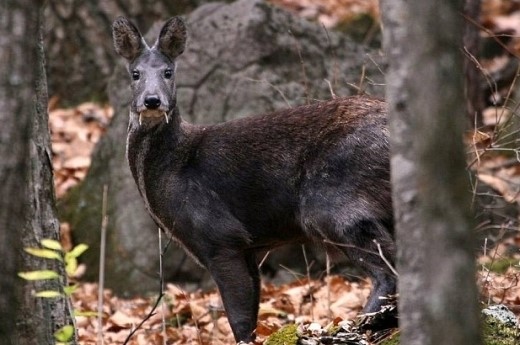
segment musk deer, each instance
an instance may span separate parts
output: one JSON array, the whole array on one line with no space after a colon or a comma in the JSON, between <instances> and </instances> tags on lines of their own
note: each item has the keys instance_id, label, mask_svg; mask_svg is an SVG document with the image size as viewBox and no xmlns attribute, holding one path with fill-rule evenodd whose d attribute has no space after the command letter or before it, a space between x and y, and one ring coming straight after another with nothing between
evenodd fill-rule
<instances>
[{"instance_id":1,"label":"musk deer","mask_svg":"<svg viewBox=\"0 0 520 345\"><path fill-rule=\"evenodd\" d=\"M311 241L320 243L328 250L343 253L370 277L373 283L373 290L364 309L365 313L377 311L382 304L380 296L395 293L396 279L382 257L394 262L393 222L389 176L389 148L385 103L379 100L360 96L337 99L213 125L192 125L183 120L176 105L175 60L184 50L187 36L185 23L176 16L165 23L155 44L150 48L136 27L127 18L119 17L113 24L113 37L116 52L127 60L133 95L130 112L127 143L127 156L132 173L148 211L158 226L172 235L196 261L209 270L218 287L236 342L254 341L260 293L260 281L256 252L285 244Z\"/></svg>"}]
</instances>

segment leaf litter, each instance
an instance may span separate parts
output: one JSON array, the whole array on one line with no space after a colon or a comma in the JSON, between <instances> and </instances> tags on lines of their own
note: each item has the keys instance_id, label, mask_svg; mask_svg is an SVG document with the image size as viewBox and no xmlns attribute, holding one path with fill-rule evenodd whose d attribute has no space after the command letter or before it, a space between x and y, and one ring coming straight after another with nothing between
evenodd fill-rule
<instances>
[{"instance_id":1,"label":"leaf litter","mask_svg":"<svg viewBox=\"0 0 520 345\"><path fill-rule=\"evenodd\" d=\"M323 326L331 323L329 308L323 295L327 295L330 285L330 297L334 302L337 315L343 315L345 320L352 318L360 311L370 290L370 284L366 282L350 282L339 276L329 276L323 281L313 280L309 282L305 279L282 285L263 284L257 332L257 343L261 344L270 335L285 325L294 323L305 324L316 323ZM167 344L233 344L233 337L217 291L201 292L203 291L187 292L172 284L166 284L163 302L152 316L127 344L161 344L166 333ZM103 320L102 327L105 343L114 344L122 344L132 329L148 315L157 297L125 299L114 296L110 290L104 290ZM82 283L72 297L75 309L83 311L97 311L98 285L94 283ZM97 317L76 316L80 344L96 344L99 327ZM163 316L166 321L166 328L161 327ZM312 301L307 298L310 292L314 295Z\"/></svg>"},{"instance_id":2,"label":"leaf litter","mask_svg":"<svg viewBox=\"0 0 520 345\"><path fill-rule=\"evenodd\" d=\"M310 333L317 327L329 325L333 316L335 324L356 318L370 291L370 285L367 281L352 282L340 276L330 276L320 280L302 280L277 286L263 283L257 332L258 344L285 325L294 323L306 325L304 331ZM234 342L217 290L188 292L167 283L162 305L127 344L230 344ZM91 163L91 156L95 146L106 130L114 111L108 106L89 102L70 109L56 108L57 100L51 98L49 111L56 195L60 198L85 178ZM477 163L470 166L480 182L490 186L508 203L520 206L520 160L518 134L512 145L503 150L495 150L500 143L497 129L515 115L515 108L505 106L510 92L508 84L506 88L496 89L493 96L496 104L487 107L484 111L484 123L492 129L476 131L467 135L468 146ZM498 241L479 258L478 282L482 301L488 304L502 303L508 306L516 315L520 315L520 237L517 218L502 227L513 228L514 234ZM483 4L480 22L487 31L481 30L481 37L489 37L490 33L510 37L505 44L509 53L480 62L485 73L502 76L511 60L520 57L520 6L513 1L485 0ZM122 344L132 329L145 318L158 296L140 297L129 299L116 296L109 290L105 290L101 330L105 344ZM331 27L365 14L371 16L377 24L379 12L376 0L271 0L271 2L293 11L306 18L322 22L324 26ZM76 311L97 313L98 285L93 283L81 283L72 296ZM99 325L96 316L76 316L80 344L97 344ZM62 244L66 250L72 248L71 231L69 224L61 224ZM496 269L497 263L502 265L500 271ZM162 328L163 316L167 327Z\"/></svg>"}]
</instances>

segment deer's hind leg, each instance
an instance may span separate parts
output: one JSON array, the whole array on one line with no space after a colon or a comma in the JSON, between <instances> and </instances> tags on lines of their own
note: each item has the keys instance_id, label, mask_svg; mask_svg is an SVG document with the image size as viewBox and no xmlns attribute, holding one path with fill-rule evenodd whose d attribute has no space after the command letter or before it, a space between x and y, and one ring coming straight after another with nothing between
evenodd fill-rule
<instances>
[{"instance_id":1,"label":"deer's hind leg","mask_svg":"<svg viewBox=\"0 0 520 345\"><path fill-rule=\"evenodd\" d=\"M360 208L362 202L351 197L356 194L347 193L348 197L339 194L335 190L325 188L305 196L301 202L301 211L302 223L308 235L323 242L328 247L333 247L346 255L348 259L372 280L373 289L364 308L364 312L372 312L377 311L386 303L378 298L396 293L397 278L390 267L394 264L395 252L395 246L393 238L393 226L391 214L385 219L380 218L381 213L371 211L371 206ZM326 190L332 191L329 195Z\"/></svg>"}]
</instances>

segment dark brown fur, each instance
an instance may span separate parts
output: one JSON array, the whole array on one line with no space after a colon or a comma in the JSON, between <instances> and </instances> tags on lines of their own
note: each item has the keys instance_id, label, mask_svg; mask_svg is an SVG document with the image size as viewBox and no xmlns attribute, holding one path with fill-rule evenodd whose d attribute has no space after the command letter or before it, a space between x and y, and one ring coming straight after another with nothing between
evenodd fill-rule
<instances>
[{"instance_id":1,"label":"dark brown fur","mask_svg":"<svg viewBox=\"0 0 520 345\"><path fill-rule=\"evenodd\" d=\"M209 270L219 289L236 340L249 342L254 339L260 291L256 252L285 244L311 240L342 252L355 262L373 280L374 288L365 308L367 312L378 310L382 303L377 297L395 292L396 279L378 253L377 243L390 263L394 259L393 225L389 170L389 150L385 104L380 100L364 97L343 98L209 126L196 126L183 122L175 105L175 83L166 71L175 69L175 57L184 49L185 29L180 20L170 20L164 27L156 45L149 49L144 42L135 42L135 37L141 37L136 28L123 17L114 22L115 49L129 61L129 70L133 78L134 101L131 106L127 153L131 170L150 214L161 228L170 232L197 261ZM152 98L154 106L142 106Z\"/></svg>"}]
</instances>

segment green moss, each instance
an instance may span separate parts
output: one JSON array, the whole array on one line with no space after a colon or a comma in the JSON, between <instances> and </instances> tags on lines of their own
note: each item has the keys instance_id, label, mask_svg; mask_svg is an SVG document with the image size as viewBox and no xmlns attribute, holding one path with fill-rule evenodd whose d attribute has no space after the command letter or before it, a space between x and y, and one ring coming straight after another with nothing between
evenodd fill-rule
<instances>
[{"instance_id":1,"label":"green moss","mask_svg":"<svg viewBox=\"0 0 520 345\"><path fill-rule=\"evenodd\" d=\"M383 340L379 345L399 345L400 343L400 332L395 332L389 337Z\"/></svg>"},{"instance_id":2,"label":"green moss","mask_svg":"<svg viewBox=\"0 0 520 345\"><path fill-rule=\"evenodd\" d=\"M327 334L334 335L340 331L341 329L341 327L337 325L334 325L330 326L327 330Z\"/></svg>"},{"instance_id":3,"label":"green moss","mask_svg":"<svg viewBox=\"0 0 520 345\"><path fill-rule=\"evenodd\" d=\"M512 326L508 326L494 318L486 315L484 315L482 321L482 333L483 345L515 345L520 344L520 330ZM378 344L379 345L400 345L400 332L396 332Z\"/></svg>"},{"instance_id":4,"label":"green moss","mask_svg":"<svg viewBox=\"0 0 520 345\"><path fill-rule=\"evenodd\" d=\"M518 329L514 327L509 327L498 321L494 318L489 316L484 316L482 323L483 341L483 345L514 345L520 343L520 334Z\"/></svg>"},{"instance_id":5,"label":"green moss","mask_svg":"<svg viewBox=\"0 0 520 345\"><path fill-rule=\"evenodd\" d=\"M489 263L485 264L484 265L485 268L492 272L502 274L506 272L508 268L512 267L513 266L518 265L518 259L510 258L504 258L502 259L494 260Z\"/></svg>"},{"instance_id":6,"label":"green moss","mask_svg":"<svg viewBox=\"0 0 520 345\"><path fill-rule=\"evenodd\" d=\"M283 327L269 337L264 344L267 345L296 345L298 340L297 331L297 327L294 323Z\"/></svg>"},{"instance_id":7,"label":"green moss","mask_svg":"<svg viewBox=\"0 0 520 345\"><path fill-rule=\"evenodd\" d=\"M179 328L183 326L185 324L192 320L192 315L188 313L182 313L180 314L174 314L171 318L167 319L166 323L167 325L175 328Z\"/></svg>"}]
</instances>

